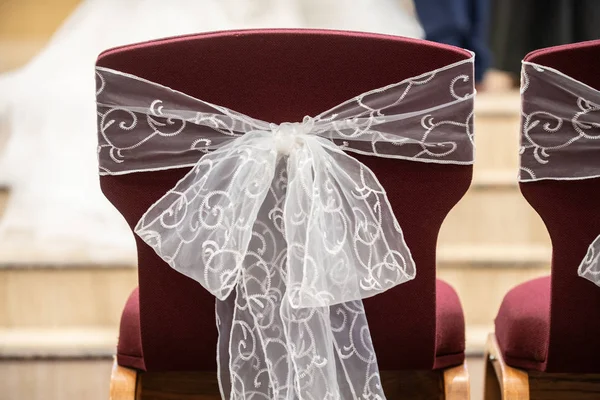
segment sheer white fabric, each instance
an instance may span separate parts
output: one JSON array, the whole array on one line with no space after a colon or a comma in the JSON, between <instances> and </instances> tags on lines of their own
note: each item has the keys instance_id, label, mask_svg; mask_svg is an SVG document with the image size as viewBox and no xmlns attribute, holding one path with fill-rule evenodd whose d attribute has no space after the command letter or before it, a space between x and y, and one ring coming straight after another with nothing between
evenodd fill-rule
<instances>
[{"instance_id":1,"label":"sheer white fabric","mask_svg":"<svg viewBox=\"0 0 600 400\"><path fill-rule=\"evenodd\" d=\"M198 282L218 299L216 310L219 333L218 354L220 384L223 399L385 399L362 300L415 278L416 268L384 189L370 169L343 151L423 162L473 164L473 59L469 59L410 79L362 94L315 117L305 117L302 122L275 124L265 122L128 74L97 67L98 145L100 175L114 175L191 166L191 170L144 214L134 230L168 265Z\"/></svg>"},{"instance_id":2,"label":"sheer white fabric","mask_svg":"<svg viewBox=\"0 0 600 400\"><path fill-rule=\"evenodd\" d=\"M584 259L581 263L578 269L578 275L600 286L600 234L592 243L589 247L586 255Z\"/></svg>"},{"instance_id":3,"label":"sheer white fabric","mask_svg":"<svg viewBox=\"0 0 600 400\"><path fill-rule=\"evenodd\" d=\"M522 76L522 129L520 181L525 182L547 179L560 180L587 179L600 176L600 100L600 92L554 69L524 61Z\"/></svg>"},{"instance_id":4,"label":"sheer white fabric","mask_svg":"<svg viewBox=\"0 0 600 400\"><path fill-rule=\"evenodd\" d=\"M28 65L0 81L0 114L9 120L11 135L0 161L0 183L11 186L11 195L0 225L0 255L36 253L48 260L52 258L67 261L95 249L90 256L94 262L104 262L106 258L133 262L135 255L134 243L127 225L101 193L96 178L96 158L93 135L86 134L94 123L93 82L89 73L101 51L110 47L168 36L225 29L279 27L313 27L361 30L417 37L423 35L415 18L394 0L318 0L85 0L54 36L47 47ZM322 18L323 12L314 9L327 10L328 19ZM16 249L18 244L25 244L26 248Z\"/></svg>"},{"instance_id":5,"label":"sheer white fabric","mask_svg":"<svg viewBox=\"0 0 600 400\"><path fill-rule=\"evenodd\" d=\"M303 122L304 129L310 125L310 132L331 140L347 151L403 159L416 159L424 162L469 164L473 162L472 146L459 146L465 139L472 137L471 120L465 120L464 115L472 117L468 100L473 96L469 71L471 60L466 60L381 88L364 93ZM249 117L235 111L197 99L156 83L118 71L97 67L97 103L99 115L99 144L100 174L118 174L144 170L153 170L191 166L197 162L199 153L215 149L250 131L272 131L278 128L274 124Z\"/></svg>"},{"instance_id":6,"label":"sheer white fabric","mask_svg":"<svg viewBox=\"0 0 600 400\"><path fill-rule=\"evenodd\" d=\"M542 180L574 180L600 178L600 91L589 86L555 69L530 62L523 62L522 77L522 123L520 182L532 182ZM600 234L590 245L587 254L579 266L578 274L600 286Z\"/></svg>"}]
</instances>

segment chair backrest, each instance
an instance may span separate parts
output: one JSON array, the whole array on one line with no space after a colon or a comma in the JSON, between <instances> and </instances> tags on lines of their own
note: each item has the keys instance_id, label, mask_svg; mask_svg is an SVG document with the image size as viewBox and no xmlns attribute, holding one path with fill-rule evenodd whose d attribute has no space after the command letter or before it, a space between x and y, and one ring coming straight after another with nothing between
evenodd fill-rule
<instances>
[{"instance_id":1,"label":"chair backrest","mask_svg":"<svg viewBox=\"0 0 600 400\"><path fill-rule=\"evenodd\" d=\"M315 115L363 92L397 82L470 57L468 52L453 47L399 37L317 30L260 30L224 32L187 36L122 47L105 52L99 58L97 65L130 73L263 120L273 122L298 121L305 115ZM404 364L419 369L432 369L435 353L435 254L438 231L446 215L469 187L472 174L471 166L433 164L362 156L355 156L374 171L385 189L403 230L417 266L417 279L365 301L372 335L381 369L400 369ZM173 270L156 255L153 250L136 237L138 251L141 336L146 370L215 369L216 332L214 314L214 298L194 281ZM189 169L101 177L102 190L133 227L148 207L176 183ZM399 306L405 311L394 312Z\"/></svg>"},{"instance_id":2,"label":"chair backrest","mask_svg":"<svg viewBox=\"0 0 600 400\"><path fill-rule=\"evenodd\" d=\"M585 255L589 245L600 234L600 213L597 208L600 203L600 178L564 181L549 180L521 183L521 191L526 199L537 211L545 223L551 237L553 250L552 257L551 295L549 343L546 372L600 372L600 340L600 289L590 282L578 276L577 269ZM529 54L524 60L556 69L596 89L600 89L600 75L598 71L600 64L600 40L570 45L560 46L536 51ZM600 159L599 153L596 160Z\"/></svg>"}]
</instances>

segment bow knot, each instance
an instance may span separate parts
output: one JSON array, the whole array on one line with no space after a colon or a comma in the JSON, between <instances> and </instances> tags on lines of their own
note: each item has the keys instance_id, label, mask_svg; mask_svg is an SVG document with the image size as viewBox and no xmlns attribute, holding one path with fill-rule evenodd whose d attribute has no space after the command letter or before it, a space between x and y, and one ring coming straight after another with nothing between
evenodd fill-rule
<instances>
[{"instance_id":1,"label":"bow knot","mask_svg":"<svg viewBox=\"0 0 600 400\"><path fill-rule=\"evenodd\" d=\"M305 116L302 122L288 123L288 122L277 125L273 124L271 127L275 142L275 146L277 153L285 156L290 154L295 149L303 145L304 141L302 137L310 133L314 126L314 122L312 118Z\"/></svg>"}]
</instances>

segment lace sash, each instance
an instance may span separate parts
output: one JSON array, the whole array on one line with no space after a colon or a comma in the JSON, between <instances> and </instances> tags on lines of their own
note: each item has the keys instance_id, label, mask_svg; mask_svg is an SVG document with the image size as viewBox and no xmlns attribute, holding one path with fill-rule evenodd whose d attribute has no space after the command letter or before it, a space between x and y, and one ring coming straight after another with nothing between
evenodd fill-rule
<instances>
[{"instance_id":1,"label":"lace sash","mask_svg":"<svg viewBox=\"0 0 600 400\"><path fill-rule=\"evenodd\" d=\"M473 114L473 59L469 59L358 96L312 118L306 116L302 122L275 124L264 122L129 74L100 67L96 69L97 83L99 174L112 175L185 167L192 169L145 213L134 230L169 266L199 282L217 298L219 384L224 399L385 399L362 301L415 277L415 265L385 192L373 172L344 151L420 162L473 164L472 118Z\"/></svg>"},{"instance_id":2,"label":"lace sash","mask_svg":"<svg viewBox=\"0 0 600 400\"><path fill-rule=\"evenodd\" d=\"M530 182L544 180L575 180L596 178L600 177L600 91L599 91L552 68L528 62L523 62L522 75L522 121L520 182ZM578 274L600 286L600 234L589 247L587 254L578 269Z\"/></svg>"}]
</instances>

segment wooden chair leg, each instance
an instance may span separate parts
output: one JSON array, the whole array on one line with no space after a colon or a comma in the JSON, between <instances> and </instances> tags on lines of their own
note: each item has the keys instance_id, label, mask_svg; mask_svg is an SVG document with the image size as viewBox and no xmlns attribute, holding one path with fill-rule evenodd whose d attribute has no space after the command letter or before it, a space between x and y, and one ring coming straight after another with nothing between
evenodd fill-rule
<instances>
[{"instance_id":1,"label":"wooden chair leg","mask_svg":"<svg viewBox=\"0 0 600 400\"><path fill-rule=\"evenodd\" d=\"M444 389L445 400L470 400L470 382L468 369L467 369L466 361L461 365L447 369L443 371Z\"/></svg>"},{"instance_id":2,"label":"wooden chair leg","mask_svg":"<svg viewBox=\"0 0 600 400\"><path fill-rule=\"evenodd\" d=\"M124 367L118 365L115 357L113 363L110 386L110 400L139 400L138 379L138 371Z\"/></svg>"},{"instance_id":3,"label":"wooden chair leg","mask_svg":"<svg viewBox=\"0 0 600 400\"><path fill-rule=\"evenodd\" d=\"M529 379L527 372L508 366L504 361L496 339L495 334L490 334L486 345L485 354L486 365L484 387L484 400L530 400Z\"/></svg>"},{"instance_id":4,"label":"wooden chair leg","mask_svg":"<svg viewBox=\"0 0 600 400\"><path fill-rule=\"evenodd\" d=\"M486 348L484 356L485 367L484 374L484 400L502 400L502 394L499 382L495 372L493 363L494 357L490 355Z\"/></svg>"}]
</instances>

